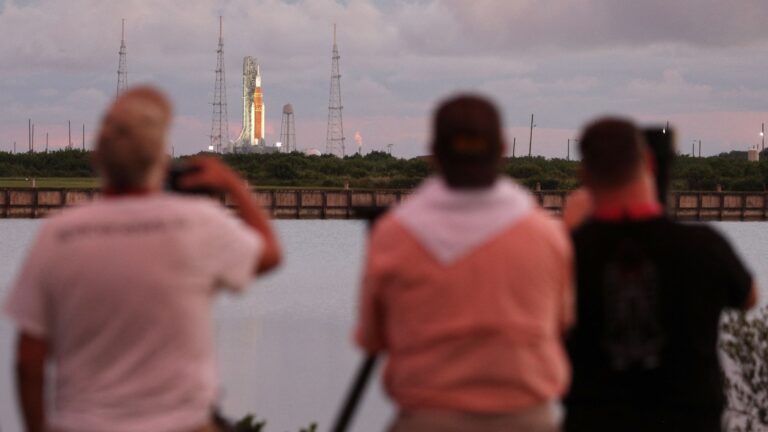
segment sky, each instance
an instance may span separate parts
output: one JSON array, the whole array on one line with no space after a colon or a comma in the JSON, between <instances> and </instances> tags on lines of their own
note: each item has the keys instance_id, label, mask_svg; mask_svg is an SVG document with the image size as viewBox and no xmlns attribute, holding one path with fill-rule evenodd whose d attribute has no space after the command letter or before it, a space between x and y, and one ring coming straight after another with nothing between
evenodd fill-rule
<instances>
[{"instance_id":1,"label":"sky","mask_svg":"<svg viewBox=\"0 0 768 432\"><path fill-rule=\"evenodd\" d=\"M73 141L79 146L84 123L86 147L90 147L102 113L115 95L121 18L126 18L128 84L153 84L166 91L173 101L176 115L171 136L176 155L196 153L208 148L211 125L219 15L223 16L230 138L239 136L242 112L242 58L249 55L258 58L263 76L268 144L279 140L282 105L293 104L298 149L324 149L331 68L332 26L338 24L344 128L348 153L355 151L354 134L362 136L363 152L388 149L401 158L428 154L431 111L440 100L458 92L480 93L492 98L502 111L509 152L514 141L517 155L528 153L530 116L534 115L532 154L565 158L568 139L578 138L580 128L601 114L627 115L642 125L670 123L678 130L678 150L690 153L692 142L702 140L702 154L707 155L759 145L761 124L768 121L768 8L766 0L577 0L118 0L0 0L0 150L10 151L15 140L19 151L27 149L27 118L35 123L36 149L43 149L47 131L52 149L66 146L68 119L73 125Z\"/></svg>"}]
</instances>

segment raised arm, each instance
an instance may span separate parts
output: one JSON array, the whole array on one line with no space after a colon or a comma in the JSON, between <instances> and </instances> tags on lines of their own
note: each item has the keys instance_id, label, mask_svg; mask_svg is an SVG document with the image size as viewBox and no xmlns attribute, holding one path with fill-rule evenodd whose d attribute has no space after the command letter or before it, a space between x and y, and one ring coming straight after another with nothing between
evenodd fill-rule
<instances>
[{"instance_id":1,"label":"raised arm","mask_svg":"<svg viewBox=\"0 0 768 432\"><path fill-rule=\"evenodd\" d=\"M45 431L44 384L45 363L47 352L47 344L45 340L22 332L18 336L16 362L16 372L17 392L27 432L41 432Z\"/></svg>"},{"instance_id":2,"label":"raised arm","mask_svg":"<svg viewBox=\"0 0 768 432\"><path fill-rule=\"evenodd\" d=\"M279 265L282 259L282 255L279 244L276 239L267 216L254 199L244 179L243 179L218 158L206 156L194 157L188 162L196 169L180 178L181 186L186 189L202 188L227 193L237 206L240 218L262 236L265 247L260 259L255 268L255 273L260 274L270 271Z\"/></svg>"}]
</instances>

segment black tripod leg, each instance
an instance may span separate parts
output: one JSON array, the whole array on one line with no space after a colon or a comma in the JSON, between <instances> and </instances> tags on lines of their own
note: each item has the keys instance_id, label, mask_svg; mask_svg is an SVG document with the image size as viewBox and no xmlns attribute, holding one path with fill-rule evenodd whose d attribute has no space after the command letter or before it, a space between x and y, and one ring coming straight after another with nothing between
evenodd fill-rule
<instances>
[{"instance_id":1,"label":"black tripod leg","mask_svg":"<svg viewBox=\"0 0 768 432\"><path fill-rule=\"evenodd\" d=\"M331 432L345 432L355 412L372 373L378 358L376 354L369 354L364 360L358 369L355 379L348 393L341 410L338 415Z\"/></svg>"}]
</instances>

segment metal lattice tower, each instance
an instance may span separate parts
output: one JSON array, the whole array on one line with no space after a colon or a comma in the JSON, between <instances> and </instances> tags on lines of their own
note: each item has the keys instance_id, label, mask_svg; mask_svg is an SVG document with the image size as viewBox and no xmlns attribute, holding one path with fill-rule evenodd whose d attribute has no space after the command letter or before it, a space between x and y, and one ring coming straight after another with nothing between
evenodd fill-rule
<instances>
[{"instance_id":1,"label":"metal lattice tower","mask_svg":"<svg viewBox=\"0 0 768 432\"><path fill-rule=\"evenodd\" d=\"M225 66L223 50L223 20L220 15L219 42L217 52L217 67L215 73L215 83L213 105L213 114L210 138L210 147L217 153L222 153L222 146L229 143L229 136L225 70Z\"/></svg>"},{"instance_id":2,"label":"metal lattice tower","mask_svg":"<svg viewBox=\"0 0 768 432\"><path fill-rule=\"evenodd\" d=\"M291 104L285 104L283 110L281 125L280 140L285 149L285 151L289 153L297 150L295 133L294 114L293 108Z\"/></svg>"},{"instance_id":3,"label":"metal lattice tower","mask_svg":"<svg viewBox=\"0 0 768 432\"><path fill-rule=\"evenodd\" d=\"M336 26L334 23L333 36L332 65L330 92L328 112L327 137L326 146L326 153L340 155L342 158L345 154L342 114L341 89L340 82L341 77L339 63L340 58L336 41Z\"/></svg>"},{"instance_id":4,"label":"metal lattice tower","mask_svg":"<svg viewBox=\"0 0 768 432\"><path fill-rule=\"evenodd\" d=\"M127 55L125 40L125 19L122 19L122 29L121 44L119 54L119 64L117 73L118 77L116 95L117 96L127 88L127 68L126 53Z\"/></svg>"}]
</instances>

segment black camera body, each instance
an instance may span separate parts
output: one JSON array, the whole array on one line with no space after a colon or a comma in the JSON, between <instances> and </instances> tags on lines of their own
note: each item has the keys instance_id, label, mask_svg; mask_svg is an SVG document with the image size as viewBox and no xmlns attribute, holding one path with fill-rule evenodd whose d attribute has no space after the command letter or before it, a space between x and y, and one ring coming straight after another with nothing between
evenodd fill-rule
<instances>
[{"instance_id":1,"label":"black camera body","mask_svg":"<svg viewBox=\"0 0 768 432\"><path fill-rule=\"evenodd\" d=\"M668 127L649 127L642 130L643 134L647 144L651 150L655 158L655 167L657 191L657 195L659 202L666 206L670 180L671 170L675 155L675 130Z\"/></svg>"},{"instance_id":2,"label":"black camera body","mask_svg":"<svg viewBox=\"0 0 768 432\"><path fill-rule=\"evenodd\" d=\"M185 194L204 195L212 195L214 191L202 188L197 188L189 189L181 187L181 179L185 176L199 171L198 167L182 162L174 162L170 165L166 175L165 188L166 191Z\"/></svg>"}]
</instances>

